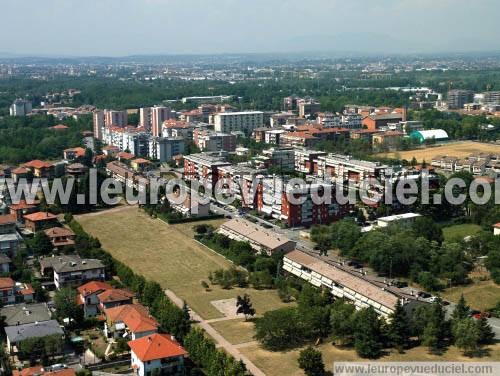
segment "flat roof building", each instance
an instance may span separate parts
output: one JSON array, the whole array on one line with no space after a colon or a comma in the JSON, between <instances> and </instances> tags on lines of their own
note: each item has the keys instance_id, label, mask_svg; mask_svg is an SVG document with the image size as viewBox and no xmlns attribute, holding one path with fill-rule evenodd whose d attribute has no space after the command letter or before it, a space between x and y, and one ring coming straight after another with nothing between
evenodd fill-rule
<instances>
[{"instance_id":1,"label":"flat roof building","mask_svg":"<svg viewBox=\"0 0 500 376\"><path fill-rule=\"evenodd\" d=\"M289 252L295 248L296 242L293 241L273 231L266 230L266 229L249 221L239 218L235 218L221 225L217 232L235 240L249 242L253 249L258 252L262 252L268 255L281 251L284 252Z\"/></svg>"}]
</instances>

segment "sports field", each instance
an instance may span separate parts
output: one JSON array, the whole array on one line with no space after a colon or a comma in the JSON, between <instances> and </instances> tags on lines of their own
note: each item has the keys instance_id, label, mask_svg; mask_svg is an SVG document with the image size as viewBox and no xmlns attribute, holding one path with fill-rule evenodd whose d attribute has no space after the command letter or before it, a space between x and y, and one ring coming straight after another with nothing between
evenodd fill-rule
<instances>
[{"instance_id":1,"label":"sports field","mask_svg":"<svg viewBox=\"0 0 500 376\"><path fill-rule=\"evenodd\" d=\"M172 290L205 319L222 318L223 314L212 305L210 301L232 298L247 292L250 296L257 313L262 313L268 310L278 308L284 305L274 290L260 290L235 288L226 290L213 285L208 293L201 285L201 281L208 281L207 277L209 272L221 268L228 268L233 264L194 240L192 227L199 222L173 225L169 225L157 219L153 219L136 207L124 207L124 208L78 216L76 218L86 231L100 240L104 249L111 253L114 257L128 265L138 273L158 282L165 288ZM217 227L225 220L208 221Z\"/></svg>"},{"instance_id":2,"label":"sports field","mask_svg":"<svg viewBox=\"0 0 500 376\"><path fill-rule=\"evenodd\" d=\"M445 145L438 146L406 151L402 151L376 154L382 157L404 159L410 161L414 156L419 163L424 160L429 163L434 156L443 155L454 156L459 158L463 158L475 153L485 153L500 154L500 145L468 141L461 141L457 142L452 142Z\"/></svg>"}]
</instances>

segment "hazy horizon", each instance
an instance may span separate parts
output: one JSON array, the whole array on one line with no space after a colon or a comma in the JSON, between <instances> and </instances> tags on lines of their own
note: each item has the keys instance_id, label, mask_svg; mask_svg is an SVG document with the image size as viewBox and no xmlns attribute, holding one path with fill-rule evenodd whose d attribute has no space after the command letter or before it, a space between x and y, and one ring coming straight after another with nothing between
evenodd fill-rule
<instances>
[{"instance_id":1,"label":"hazy horizon","mask_svg":"<svg viewBox=\"0 0 500 376\"><path fill-rule=\"evenodd\" d=\"M26 0L22 2L8 0L2 3L5 17L0 25L0 53L16 56L68 56L75 57L92 56L115 57L135 55L159 55L255 53L284 53L312 51L370 53L435 53L489 51L500 51L500 24L495 20L500 11L500 2L495 0L477 0L473 2L462 0L308 0L255 0L248 2L232 0L88 0L84 2L73 0Z\"/></svg>"}]
</instances>

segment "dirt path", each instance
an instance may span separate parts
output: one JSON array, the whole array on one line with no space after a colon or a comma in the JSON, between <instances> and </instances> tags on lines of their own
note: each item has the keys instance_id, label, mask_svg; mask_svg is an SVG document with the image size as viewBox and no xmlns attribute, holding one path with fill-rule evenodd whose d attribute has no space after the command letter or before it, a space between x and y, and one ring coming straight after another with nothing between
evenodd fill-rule
<instances>
[{"instance_id":1,"label":"dirt path","mask_svg":"<svg viewBox=\"0 0 500 376\"><path fill-rule=\"evenodd\" d=\"M218 346L223 348L237 360L242 360L250 373L255 376L265 376L265 373L260 370L253 362L240 352L237 345L233 345L228 341L216 330L205 320L194 311L190 310L191 319L199 324L214 340ZM178 306L181 307L183 306L183 300L178 297L173 291L166 289L165 292L168 298Z\"/></svg>"}]
</instances>

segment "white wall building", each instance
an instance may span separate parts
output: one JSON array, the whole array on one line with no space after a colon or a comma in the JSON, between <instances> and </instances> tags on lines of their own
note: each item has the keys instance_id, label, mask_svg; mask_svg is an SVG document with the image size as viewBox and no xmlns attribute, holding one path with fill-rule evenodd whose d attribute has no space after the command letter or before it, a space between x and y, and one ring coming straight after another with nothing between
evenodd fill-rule
<instances>
[{"instance_id":1,"label":"white wall building","mask_svg":"<svg viewBox=\"0 0 500 376\"><path fill-rule=\"evenodd\" d=\"M261 111L246 111L244 112L233 112L219 113L214 116L214 128L216 132L229 133L236 131L241 131L249 134L253 129L264 126L264 113Z\"/></svg>"}]
</instances>

